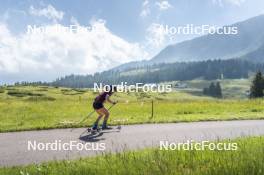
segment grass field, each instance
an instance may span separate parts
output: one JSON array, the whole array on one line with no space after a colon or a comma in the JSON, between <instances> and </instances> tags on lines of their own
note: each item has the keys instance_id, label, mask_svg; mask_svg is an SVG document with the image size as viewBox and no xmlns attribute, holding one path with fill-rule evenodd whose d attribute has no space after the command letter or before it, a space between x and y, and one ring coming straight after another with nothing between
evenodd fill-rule
<instances>
[{"instance_id":1,"label":"grass field","mask_svg":"<svg viewBox=\"0 0 264 175\"><path fill-rule=\"evenodd\" d=\"M217 80L211 81L203 80L197 79L199 80L184 81L184 83L186 83L189 88L186 90L184 89L181 91L186 92L191 93L191 94L202 95L202 91L204 87L209 87L210 83L219 81L223 90L223 98L228 99L247 99L246 90L247 92L250 88L252 78L249 79L229 79Z\"/></svg>"},{"instance_id":2,"label":"grass field","mask_svg":"<svg viewBox=\"0 0 264 175\"><path fill-rule=\"evenodd\" d=\"M110 124L133 124L142 123L196 121L221 120L250 119L264 119L264 100L260 99L255 100L241 99L225 99L221 100L203 96L196 95L180 91L176 91L169 93L116 93L112 98L120 101L111 111ZM97 94L88 89L73 89L49 87L42 87L22 86L18 87L12 86L0 88L0 132L21 130L44 129L51 128L74 127L87 126L92 124L96 117L96 114L92 115L87 121L81 124L77 124L80 120L93 110L91 105L93 100ZM154 117L151 116L151 101L154 100Z\"/></svg>"},{"instance_id":3,"label":"grass field","mask_svg":"<svg viewBox=\"0 0 264 175\"><path fill-rule=\"evenodd\" d=\"M121 174L132 175L140 174L149 175L161 175L165 174L169 175L173 174L175 175L180 174L209 175L228 175L232 174L241 175L261 175L264 171L264 146L263 148L264 141L264 137L251 137L247 138L226 141L225 142L238 143L238 150L234 151L210 151L212 150L199 151L195 150L191 151L173 151L171 150L167 151L155 149L133 152L126 152L122 153L101 155L96 157L70 161L70 160L61 161L23 167L0 168L0 175L73 175L71 174L79 175L98 175L113 174L117 175Z\"/></svg>"}]
</instances>

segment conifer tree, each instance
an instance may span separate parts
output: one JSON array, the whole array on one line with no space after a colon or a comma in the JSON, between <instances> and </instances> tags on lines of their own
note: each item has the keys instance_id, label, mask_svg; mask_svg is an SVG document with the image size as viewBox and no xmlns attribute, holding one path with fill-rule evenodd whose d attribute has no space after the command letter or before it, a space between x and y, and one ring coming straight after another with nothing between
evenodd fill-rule
<instances>
[{"instance_id":1,"label":"conifer tree","mask_svg":"<svg viewBox=\"0 0 264 175\"><path fill-rule=\"evenodd\" d=\"M262 74L261 71L258 71L255 76L252 82L251 88L250 91L250 97L252 98L256 98L263 97L264 95L263 91L264 89L264 79Z\"/></svg>"}]
</instances>

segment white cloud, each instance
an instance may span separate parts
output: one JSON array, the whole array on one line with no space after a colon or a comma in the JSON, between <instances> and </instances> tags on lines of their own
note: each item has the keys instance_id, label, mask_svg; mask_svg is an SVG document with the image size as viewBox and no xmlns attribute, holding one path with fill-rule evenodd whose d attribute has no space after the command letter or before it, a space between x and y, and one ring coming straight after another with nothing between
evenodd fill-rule
<instances>
[{"instance_id":1,"label":"white cloud","mask_svg":"<svg viewBox=\"0 0 264 175\"><path fill-rule=\"evenodd\" d=\"M142 4L140 15L140 16L144 18L145 17L149 16L151 13L153 9L155 13L155 11L156 7L159 11L159 13L162 11L164 11L168 9L174 7L168 2L170 1L164 0L158 0L155 2L156 1L152 1L156 3L150 3L150 1L148 0L144 0Z\"/></svg>"},{"instance_id":2,"label":"white cloud","mask_svg":"<svg viewBox=\"0 0 264 175\"><path fill-rule=\"evenodd\" d=\"M247 0L212 0L213 4L218 5L222 7L226 5L232 5L239 6L245 2Z\"/></svg>"},{"instance_id":3,"label":"white cloud","mask_svg":"<svg viewBox=\"0 0 264 175\"><path fill-rule=\"evenodd\" d=\"M150 15L151 11L150 10L150 4L148 0L144 0L142 4L142 9L140 15L141 17L145 17L149 15Z\"/></svg>"},{"instance_id":4,"label":"white cloud","mask_svg":"<svg viewBox=\"0 0 264 175\"><path fill-rule=\"evenodd\" d=\"M169 2L165 0L161 0L161 1L155 3L156 6L158 6L159 10L166 10L172 7L172 6Z\"/></svg>"},{"instance_id":5,"label":"white cloud","mask_svg":"<svg viewBox=\"0 0 264 175\"><path fill-rule=\"evenodd\" d=\"M48 18L49 19L54 20L52 21L62 20L64 15L64 12L56 10L53 6L49 4L46 8L38 9L37 9L32 6L30 6L29 11L30 14L36 16L43 16Z\"/></svg>"},{"instance_id":6,"label":"white cloud","mask_svg":"<svg viewBox=\"0 0 264 175\"><path fill-rule=\"evenodd\" d=\"M17 65L16 58L8 58L4 56L9 55L9 53L14 53L14 48L11 46L16 45L16 40L10 33L8 29L5 25L0 25L0 39L1 37L0 44L0 72L4 71L13 73L17 72L16 66L17 67L20 65Z\"/></svg>"},{"instance_id":7,"label":"white cloud","mask_svg":"<svg viewBox=\"0 0 264 175\"><path fill-rule=\"evenodd\" d=\"M88 74L109 69L123 63L146 58L148 55L141 47L138 43L131 43L113 34L105 25L105 21L101 20L93 20L91 23L91 30L86 32L74 33L70 33L56 32L56 25L54 24L46 26L49 32L42 34L27 34L25 33L19 36L12 35L5 24L0 24L0 74L5 80L12 76L14 79L35 81L40 80L49 81L61 76L73 73L76 74ZM78 26L84 30L86 26ZM57 26L64 27L58 23Z\"/></svg>"},{"instance_id":8,"label":"white cloud","mask_svg":"<svg viewBox=\"0 0 264 175\"><path fill-rule=\"evenodd\" d=\"M77 19L73 17L71 17L70 20L71 23L76 25L80 25Z\"/></svg>"},{"instance_id":9,"label":"white cloud","mask_svg":"<svg viewBox=\"0 0 264 175\"><path fill-rule=\"evenodd\" d=\"M149 46L154 48L158 48L162 47L165 43L166 39L166 34L164 30L164 26L161 24L157 23L153 23L147 28L146 32L147 32L146 38L147 42L147 46L148 44Z\"/></svg>"}]
</instances>

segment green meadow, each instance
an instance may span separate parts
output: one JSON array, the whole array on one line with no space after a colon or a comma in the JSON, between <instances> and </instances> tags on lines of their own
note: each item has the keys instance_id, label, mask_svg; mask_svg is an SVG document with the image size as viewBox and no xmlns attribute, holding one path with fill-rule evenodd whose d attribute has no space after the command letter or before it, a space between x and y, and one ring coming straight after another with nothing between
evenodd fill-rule
<instances>
[{"instance_id":1,"label":"green meadow","mask_svg":"<svg viewBox=\"0 0 264 175\"><path fill-rule=\"evenodd\" d=\"M156 123L173 122L183 122L200 121L223 120L264 119L264 99L249 100L248 98L238 98L239 97L245 96L244 91L250 85L249 81L241 80L235 80L232 86L228 80L222 82L224 98L219 99L203 96L200 89L208 82L195 80L191 82L187 82L191 88L180 90L175 90L169 93L146 93L142 92L134 93L116 93L111 98L120 102L111 109L111 114L109 122L111 125L124 124ZM56 87L36 86L8 86L0 88L0 132L24 130L32 130L54 128L81 127L91 126L96 117L95 113L83 123L77 123L93 111L92 106L92 102L97 94L90 89L76 89ZM234 91L235 98L227 96L230 91ZM236 92L234 88L241 87ZM153 102L153 116L152 113L152 100ZM104 106L109 107L110 103Z\"/></svg>"},{"instance_id":2,"label":"green meadow","mask_svg":"<svg viewBox=\"0 0 264 175\"><path fill-rule=\"evenodd\" d=\"M212 82L216 82L219 81L223 90L223 98L228 99L247 99L246 90L247 92L250 88L253 77L251 75L251 78L247 79L230 79L216 80ZM197 94L202 95L201 89L202 89L205 87L209 87L211 81L210 81L199 79L195 80L187 81L183 82L186 83L189 88L186 90L182 90L184 91L191 92L189 93L197 92L196 96Z\"/></svg>"},{"instance_id":3,"label":"green meadow","mask_svg":"<svg viewBox=\"0 0 264 175\"><path fill-rule=\"evenodd\" d=\"M168 150L150 149L133 152L125 152L100 155L92 158L85 158L77 160L73 160L55 161L37 165L38 164L21 167L0 168L0 174L7 175L89 175L100 175L111 174L120 175L124 174L129 175L135 175L139 174L150 175L179 175L183 174L202 175L222 175L226 174L228 175L232 174L241 175L262 175L264 171L264 146L263 148L264 141L264 137L250 137L248 138L241 138L233 140L225 140L226 143L237 143L239 149L231 151L227 151L205 150L201 151L195 150L190 151L176 150Z\"/></svg>"}]
</instances>

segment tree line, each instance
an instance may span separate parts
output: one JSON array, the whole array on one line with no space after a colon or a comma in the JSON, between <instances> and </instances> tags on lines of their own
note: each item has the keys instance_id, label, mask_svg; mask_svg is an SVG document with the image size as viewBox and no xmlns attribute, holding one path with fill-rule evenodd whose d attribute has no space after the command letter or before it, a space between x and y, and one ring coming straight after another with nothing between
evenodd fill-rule
<instances>
[{"instance_id":1,"label":"tree line","mask_svg":"<svg viewBox=\"0 0 264 175\"><path fill-rule=\"evenodd\" d=\"M181 81L192 80L198 78L203 78L207 80L223 79L229 79L248 78L248 72L255 72L258 70L264 70L264 64L255 64L250 62L234 59L232 60L212 60L196 62L177 63L165 64L165 63L139 67L122 71L116 70L112 70L106 71L92 75L71 75L60 78L50 84L56 86L61 86L77 88L93 87L94 83L115 84L119 84L122 82L127 82L128 84L143 83L158 83L168 81Z\"/></svg>"},{"instance_id":2,"label":"tree line","mask_svg":"<svg viewBox=\"0 0 264 175\"><path fill-rule=\"evenodd\" d=\"M127 82L128 84L143 83L158 83L168 81L183 81L196 79L201 78L208 80L223 79L229 79L248 78L248 72L255 72L258 70L264 70L264 64L257 64L250 62L237 59L231 59L229 60L211 60L195 62L167 63L155 64L146 66L146 65L136 67L123 70L118 70L114 69L106 71L92 75L70 75L60 78L59 78L52 82L32 82L34 83L26 82L21 83L27 85L43 85L58 86L76 88L82 88L93 87L94 83L113 84L119 84L122 82Z\"/></svg>"}]
</instances>

